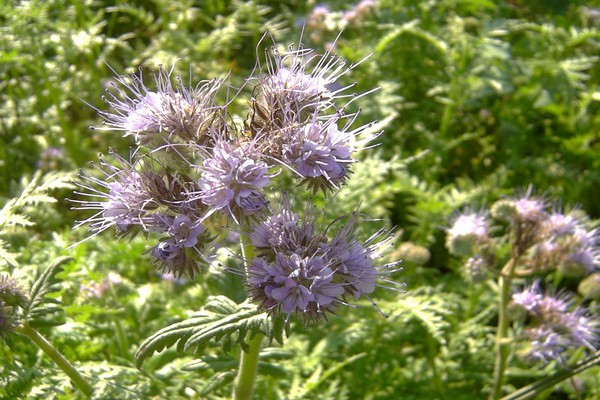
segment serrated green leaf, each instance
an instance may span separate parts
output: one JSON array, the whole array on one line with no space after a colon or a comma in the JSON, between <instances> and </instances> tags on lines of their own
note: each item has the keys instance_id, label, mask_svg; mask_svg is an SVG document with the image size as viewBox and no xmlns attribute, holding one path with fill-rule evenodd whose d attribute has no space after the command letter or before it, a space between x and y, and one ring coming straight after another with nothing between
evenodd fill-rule
<instances>
[{"instance_id":1,"label":"serrated green leaf","mask_svg":"<svg viewBox=\"0 0 600 400\"><path fill-rule=\"evenodd\" d=\"M204 396L210 393L219 388L224 386L229 383L232 382L235 377L236 373L235 371L228 371L226 372L221 372L214 374L211 378L202 389L200 394Z\"/></svg>"},{"instance_id":2,"label":"serrated green leaf","mask_svg":"<svg viewBox=\"0 0 600 400\"><path fill-rule=\"evenodd\" d=\"M29 296L30 301L24 312L24 315L29 325L34 327L52 325L57 325L62 323L61 315L63 311L58 300L47 295L60 291L59 279L55 276L63 270L63 265L73 260L73 257L64 256L56 259L46 268L34 282L31 288Z\"/></svg>"},{"instance_id":3,"label":"serrated green leaf","mask_svg":"<svg viewBox=\"0 0 600 400\"><path fill-rule=\"evenodd\" d=\"M283 333L273 329L272 317L262 311L258 310L256 306L249 303L236 304L224 296L216 296L209 298L203 311L184 321L179 322L162 329L151 336L141 344L135 355L135 361L136 367L141 368L143 362L155 352L159 352L170 346L177 344L177 351L183 351L194 350L197 354L211 344L219 343L224 352L230 352L236 344L243 348L247 337L251 338L260 333L269 338L279 337L282 341ZM284 325L280 325L282 332Z\"/></svg>"},{"instance_id":4,"label":"serrated green leaf","mask_svg":"<svg viewBox=\"0 0 600 400\"><path fill-rule=\"evenodd\" d=\"M0 239L0 259L4 261L6 263L11 266L15 267L19 266L16 258L17 256L18 255L7 250L7 246L6 242L5 242Z\"/></svg>"}]
</instances>

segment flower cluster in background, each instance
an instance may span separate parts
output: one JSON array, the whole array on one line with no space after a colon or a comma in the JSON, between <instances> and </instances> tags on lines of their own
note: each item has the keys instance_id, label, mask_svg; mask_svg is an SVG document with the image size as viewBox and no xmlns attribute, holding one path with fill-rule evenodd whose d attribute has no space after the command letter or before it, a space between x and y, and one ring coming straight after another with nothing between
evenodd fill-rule
<instances>
[{"instance_id":1,"label":"flower cluster in background","mask_svg":"<svg viewBox=\"0 0 600 400\"><path fill-rule=\"evenodd\" d=\"M363 0L351 5L349 9L345 11L333 11L327 5L321 4L314 7L305 22L310 31L310 39L316 42L322 41L325 33L336 32L340 31L345 25L360 26L370 14L377 8L377 4L375 0Z\"/></svg>"},{"instance_id":2,"label":"flower cluster in background","mask_svg":"<svg viewBox=\"0 0 600 400\"><path fill-rule=\"evenodd\" d=\"M380 231L364 244L358 241L357 228L358 214L328 239L331 226L320 232L316 216L295 214L290 205L293 194L284 182L294 182L306 190L327 194L339 190L350 176L355 152L375 137L364 132L370 125L352 126L358 114L346 112L346 106L364 95L346 94L351 86L340 86L339 78L356 67L333 54L316 54L313 50L301 47L281 53L273 46L255 74L246 80L253 88L247 116L243 123L232 123L228 106L245 88L232 88L223 80L204 81L193 87L187 86L162 68L156 73L154 90L147 87L141 74L117 77L115 86L105 98L110 111L98 110L105 122L104 129L121 131L134 139L136 146L128 161L111 150L109 159L102 159L97 167L100 173L83 173L77 208L95 211L95 215L77 224L87 225L94 235L114 226L119 237L141 234L157 234L158 242L148 252L162 270L178 277L193 277L212 260L209 249L233 229L249 238L258 255L244 272L252 296L266 311L303 314L309 320L317 319L340 304L346 304L346 297L367 297L375 289L376 279L391 272L394 263L379 267L374 261L393 238L389 231ZM218 95L226 86L228 101L223 105L218 104Z\"/></svg>"},{"instance_id":3,"label":"flower cluster in background","mask_svg":"<svg viewBox=\"0 0 600 400\"><path fill-rule=\"evenodd\" d=\"M533 196L529 189L524 195L510 199L502 199L493 204L489 212L465 212L456 216L451 226L447 229L446 246L451 254L464 258L464 273L474 282L481 282L492 276L501 276L509 280L534 281L528 285L521 284L521 289L512 295L512 305L525 311L528 317L521 321L524 325L520 338L523 346L522 355L529 359L546 361L565 358L564 351L584 346L592 350L598 348L600 325L589 316L585 307L576 305L575 296L562 288L561 283L573 285L579 282L579 292L584 300L598 300L598 267L600 263L600 231L592 226L584 213L578 210L563 212L544 198ZM503 269L498 269L497 262L504 259L506 263ZM506 233L501 235L493 235L493 233Z\"/></svg>"},{"instance_id":4,"label":"flower cluster in background","mask_svg":"<svg viewBox=\"0 0 600 400\"><path fill-rule=\"evenodd\" d=\"M594 351L598 341L598 322L587 315L587 310L581 307L571 307L572 303L567 295L552 295L541 292L539 280L535 282L512 295L512 302L526 311L535 323L527 327L524 332L524 336L531 342L525 352L526 356L535 360L550 361L556 359L564 360L564 350L584 346Z\"/></svg>"}]
</instances>

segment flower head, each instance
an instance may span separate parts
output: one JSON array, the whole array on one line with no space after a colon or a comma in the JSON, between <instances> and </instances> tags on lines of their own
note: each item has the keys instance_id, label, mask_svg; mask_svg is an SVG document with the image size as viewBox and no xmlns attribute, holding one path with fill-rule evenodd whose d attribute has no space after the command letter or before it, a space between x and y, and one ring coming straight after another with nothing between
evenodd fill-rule
<instances>
[{"instance_id":1,"label":"flower head","mask_svg":"<svg viewBox=\"0 0 600 400\"><path fill-rule=\"evenodd\" d=\"M14 333L17 326L17 322L14 316L14 307L8 306L2 301L0 299L0 339L5 340L11 336Z\"/></svg>"},{"instance_id":2,"label":"flower head","mask_svg":"<svg viewBox=\"0 0 600 400\"><path fill-rule=\"evenodd\" d=\"M27 306L28 302L27 296L17 280L3 274L0 278L0 299L5 305L13 307L18 307L23 308Z\"/></svg>"},{"instance_id":3,"label":"flower head","mask_svg":"<svg viewBox=\"0 0 600 400\"><path fill-rule=\"evenodd\" d=\"M236 222L238 216L250 216L258 214L266 209L268 202L261 190L269 184L272 175L268 173L269 166L261 158L253 143L241 143L237 144L224 141L218 141L212 150L212 154L203 163L203 169L198 183L200 188L199 199L205 204L216 210L225 210Z\"/></svg>"},{"instance_id":4,"label":"flower head","mask_svg":"<svg viewBox=\"0 0 600 400\"><path fill-rule=\"evenodd\" d=\"M259 256L253 260L248 270L248 281L253 299L270 312L281 312L288 315L301 314L307 320L315 320L326 316L326 312L332 312L339 304L346 304L345 299L347 295L355 298L368 297L372 293L377 285L376 281L392 272L389 268L397 263L376 267L375 260L390 241L392 237L384 231L379 232L364 243L360 243L356 238L358 215L353 216L331 239L315 225L316 219L310 217L302 224L295 213L283 206L282 212L259 224L250 235L252 242L259 248Z\"/></svg>"},{"instance_id":5,"label":"flower head","mask_svg":"<svg viewBox=\"0 0 600 400\"><path fill-rule=\"evenodd\" d=\"M451 253L457 255L471 255L475 247L485 243L488 239L489 230L487 217L484 213L467 212L458 215L454 220L451 227L447 231L446 244Z\"/></svg>"},{"instance_id":6,"label":"flower head","mask_svg":"<svg viewBox=\"0 0 600 400\"><path fill-rule=\"evenodd\" d=\"M329 189L337 188L347 179L349 172L349 165L355 161L350 158L355 149L351 143L351 135L347 132L339 130L336 124L331 123L326 125L319 122L308 124L297 130L295 135L289 141L283 145L283 160L294 169L307 184L314 189L325 188Z\"/></svg>"},{"instance_id":7,"label":"flower head","mask_svg":"<svg viewBox=\"0 0 600 400\"><path fill-rule=\"evenodd\" d=\"M215 105L215 96L223 82L217 80L201 83L195 87L184 86L180 78L174 86L171 79L171 71L166 71L161 67L155 76L156 90L151 90L144 84L141 72L137 75L119 76L114 79L126 90L114 85L115 91L107 91L106 103L112 108L112 112L98 110L109 129L125 131L125 135L133 135L137 144L148 146L152 149L174 142L191 143L202 145L210 142L214 131L218 131L223 125L221 109Z\"/></svg>"},{"instance_id":8,"label":"flower head","mask_svg":"<svg viewBox=\"0 0 600 400\"><path fill-rule=\"evenodd\" d=\"M535 319L535 325L526 329L525 335L531 342L527 357L547 361L558 357L563 350L570 348L577 348L583 346L593 350L598 347L599 322L589 317L587 311L580 307L571 307L572 303L569 295L554 296L543 293L540 289L539 280L513 295L513 302L522 307Z\"/></svg>"},{"instance_id":9,"label":"flower head","mask_svg":"<svg viewBox=\"0 0 600 400\"><path fill-rule=\"evenodd\" d=\"M133 166L117 155L113 154L120 166L113 166L102 159L99 170L105 174L104 179L100 179L88 174L82 174L82 178L107 191L100 190L82 183L77 184L87 190L87 193L75 192L82 196L100 198L105 200L71 200L80 205L74 209L90 210L97 210L96 214L86 220L78 221L77 226L88 224L90 231L97 234L115 225L121 233L127 233L131 228L144 225L144 220L147 213L153 211L158 207L158 203L147 190L146 184L147 178L142 172L138 172Z\"/></svg>"}]
</instances>

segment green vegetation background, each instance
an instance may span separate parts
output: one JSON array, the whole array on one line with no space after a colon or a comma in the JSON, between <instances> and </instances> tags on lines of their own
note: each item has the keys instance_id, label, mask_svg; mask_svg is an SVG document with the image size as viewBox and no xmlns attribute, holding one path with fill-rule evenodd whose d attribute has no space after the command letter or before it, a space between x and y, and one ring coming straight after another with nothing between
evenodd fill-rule
<instances>
[{"instance_id":1,"label":"green vegetation background","mask_svg":"<svg viewBox=\"0 0 600 400\"><path fill-rule=\"evenodd\" d=\"M404 270L394 278L408 284L406 295L382 290L373 295L390 318L383 319L368 302L342 310L325 325L306 328L294 322L285 346L267 349L262 357L256 398L307 399L471 399L490 388L494 353L495 285L467 284L460 267L444 250L444 229L451 214L469 205L478 208L532 184L536 191L565 204L577 204L595 220L600 219L600 4L588 1L378 0L362 18L346 24L335 51L353 63L373 54L348 77L360 93L378 85L380 90L356 103L362 110L359 122L379 121L381 146L364 152L351 181L336 200L342 211L352 211L360 201L369 214L401 229L400 241L427 248L431 257L422 266L400 247L390 257L405 258ZM101 122L94 107L104 109L102 95L115 71L126 74L142 68L149 82L158 65L173 66L186 82L230 75L233 86L241 84L255 66L255 47L266 30L280 43L296 43L304 25L304 43L322 52L336 37L353 5L341 0L328 2L330 13L319 26L307 19L317 4L312 1L114 1L0 1L0 207L12 202L12 214L26 216L26 221L0 224L0 270L29 282L55 257L66 253L76 258L62 273L62 287L56 295L65 307L58 326L43 332L100 387L97 398L228 398L236 366L236 350L224 355L216 345L196 357L169 349L148 360L140 373L133 365L133 354L142 341L157 330L200 309L209 295L240 293L239 285L214 272L193 281L163 280L143 254L148 247L141 238L125 244L106 233L67 251L68 246L84 238L86 232L70 230L75 220L88 217L70 210L68 181L110 147L126 156L132 143L115 132L88 130ZM6 398L74 398L67 379L32 345L24 340L0 347L0 394ZM508 384L515 389L547 374L550 370L514 363ZM577 378L585 399L600 397L600 374L596 367ZM43 185L36 200L16 201L30 181ZM548 399L577 398L568 382L547 394ZM244 100L237 105L243 118Z\"/></svg>"}]
</instances>

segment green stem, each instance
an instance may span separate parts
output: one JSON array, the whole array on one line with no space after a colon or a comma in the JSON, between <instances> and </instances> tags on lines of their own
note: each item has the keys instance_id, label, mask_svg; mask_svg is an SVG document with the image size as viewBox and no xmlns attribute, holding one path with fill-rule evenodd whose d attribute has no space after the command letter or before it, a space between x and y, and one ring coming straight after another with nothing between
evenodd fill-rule
<instances>
[{"instance_id":1,"label":"green stem","mask_svg":"<svg viewBox=\"0 0 600 400\"><path fill-rule=\"evenodd\" d=\"M235 383L234 392L234 400L248 400L252 398L259 359L259 354L263 337L260 333L248 341L248 350L242 352L240 362L238 373Z\"/></svg>"},{"instance_id":2,"label":"green stem","mask_svg":"<svg viewBox=\"0 0 600 400\"><path fill-rule=\"evenodd\" d=\"M512 257L507 263L502 270L502 272L498 279L499 290L500 294L499 305L498 325L496 339L496 358L494 370L494 383L492 392L490 396L490 400L498 399L502 394L502 390L509 351L509 342L508 337L509 335L510 321L508 313L508 307L511 297L511 286L514 275L514 268L516 264L516 257Z\"/></svg>"},{"instance_id":3,"label":"green stem","mask_svg":"<svg viewBox=\"0 0 600 400\"><path fill-rule=\"evenodd\" d=\"M233 398L236 400L248 400L252 398L257 373L259 357L263 335L258 332L255 337L248 340L248 350L242 351L240 361L238 372L234 385ZM244 242L243 236L240 236L240 245L246 273L253 256L253 248Z\"/></svg>"},{"instance_id":4,"label":"green stem","mask_svg":"<svg viewBox=\"0 0 600 400\"><path fill-rule=\"evenodd\" d=\"M25 323L24 325L17 327L16 331L28 337L42 350L60 367L71 380L76 387L88 397L91 397L93 393L93 389L89 382L85 379L61 353L36 330Z\"/></svg>"}]
</instances>

